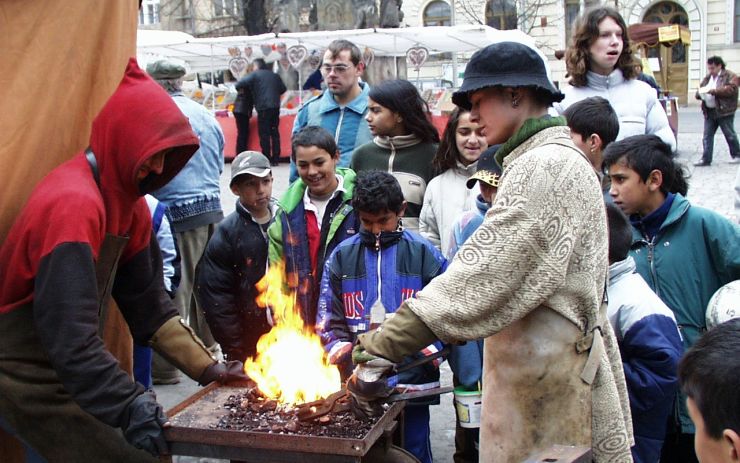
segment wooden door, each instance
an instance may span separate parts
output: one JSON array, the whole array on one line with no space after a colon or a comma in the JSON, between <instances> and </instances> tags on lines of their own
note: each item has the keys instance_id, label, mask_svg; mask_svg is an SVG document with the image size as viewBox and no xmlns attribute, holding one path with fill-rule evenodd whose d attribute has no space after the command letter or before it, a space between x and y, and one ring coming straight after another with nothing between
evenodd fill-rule
<instances>
[{"instance_id":1,"label":"wooden door","mask_svg":"<svg viewBox=\"0 0 740 463\"><path fill-rule=\"evenodd\" d=\"M689 46L679 42L671 47L660 45L648 49L648 57L658 57L661 61L661 70L655 73L656 80L663 89L669 90L672 95L678 97L679 104L686 105L688 100L688 52ZM654 5L645 13L644 22L657 23L667 23L688 26L688 15L680 5L669 1L664 1Z\"/></svg>"}]
</instances>

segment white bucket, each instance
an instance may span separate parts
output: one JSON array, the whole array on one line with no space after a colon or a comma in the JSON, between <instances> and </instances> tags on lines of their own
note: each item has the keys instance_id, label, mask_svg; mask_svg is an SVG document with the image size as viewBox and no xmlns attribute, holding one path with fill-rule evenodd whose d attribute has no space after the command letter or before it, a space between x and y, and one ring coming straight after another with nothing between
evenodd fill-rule
<instances>
[{"instance_id":1,"label":"white bucket","mask_svg":"<svg viewBox=\"0 0 740 463\"><path fill-rule=\"evenodd\" d=\"M480 390L476 391L468 391L458 387L453 390L454 398L454 403L458 420L462 428L479 428L482 408L482 395Z\"/></svg>"}]
</instances>

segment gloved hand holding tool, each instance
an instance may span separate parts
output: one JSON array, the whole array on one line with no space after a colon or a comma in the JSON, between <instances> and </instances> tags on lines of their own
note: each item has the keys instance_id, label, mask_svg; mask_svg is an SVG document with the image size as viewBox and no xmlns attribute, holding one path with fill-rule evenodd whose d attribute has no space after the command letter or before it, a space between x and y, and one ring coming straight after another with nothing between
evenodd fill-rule
<instances>
[{"instance_id":1,"label":"gloved hand holding tool","mask_svg":"<svg viewBox=\"0 0 740 463\"><path fill-rule=\"evenodd\" d=\"M354 349L352 354L353 362L358 365L347 382L347 389L353 397L353 410L357 416L364 417L377 416L383 413L382 403L440 394L450 392L453 388L436 388L431 390L408 393L394 394L395 388L398 383L398 374L425 364L448 354L450 349L447 347L435 353L400 366L386 359L374 355L367 352L359 343Z\"/></svg>"}]
</instances>

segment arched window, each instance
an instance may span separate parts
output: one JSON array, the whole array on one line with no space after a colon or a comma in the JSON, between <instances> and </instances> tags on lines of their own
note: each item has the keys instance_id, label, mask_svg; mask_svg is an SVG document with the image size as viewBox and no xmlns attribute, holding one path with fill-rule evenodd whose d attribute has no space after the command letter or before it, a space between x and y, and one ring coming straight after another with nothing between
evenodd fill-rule
<instances>
[{"instance_id":1,"label":"arched window","mask_svg":"<svg viewBox=\"0 0 740 463\"><path fill-rule=\"evenodd\" d=\"M423 17L423 26L451 26L451 9L449 4L441 0L436 0L429 3L424 10Z\"/></svg>"},{"instance_id":2,"label":"arched window","mask_svg":"<svg viewBox=\"0 0 740 463\"><path fill-rule=\"evenodd\" d=\"M489 0L486 6L485 15L486 24L497 29L502 30L516 29L518 24L517 9L515 0Z\"/></svg>"}]
</instances>

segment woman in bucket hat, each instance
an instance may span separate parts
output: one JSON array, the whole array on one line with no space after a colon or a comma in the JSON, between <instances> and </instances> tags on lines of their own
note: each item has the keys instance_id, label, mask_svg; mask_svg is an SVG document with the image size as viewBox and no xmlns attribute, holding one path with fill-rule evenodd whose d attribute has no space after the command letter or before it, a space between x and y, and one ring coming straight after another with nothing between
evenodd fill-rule
<instances>
[{"instance_id":1,"label":"woman in bucket hat","mask_svg":"<svg viewBox=\"0 0 740 463\"><path fill-rule=\"evenodd\" d=\"M669 125L666 114L658 100L655 91L646 83L638 80L626 24L621 15L613 8L605 6L599 6L586 11L577 22L572 42L566 52L565 58L567 71L570 78L569 85L564 88L565 99L561 102L555 105L555 109L561 116L569 106L588 97L600 96L608 100L618 115L620 128L617 140L636 135L653 134L658 136L675 151L676 147L676 139Z\"/></svg>"},{"instance_id":2,"label":"woman in bucket hat","mask_svg":"<svg viewBox=\"0 0 740 463\"><path fill-rule=\"evenodd\" d=\"M489 145L503 143L496 156L504 171L496 199L483 223L457 253L447 271L406 302L378 330L360 336L354 357L358 366L350 382L357 391L365 379L376 377L389 361L394 362L436 339L451 343L484 338L483 405L480 434L480 461L516 462L556 444L592 447L595 462L630 462L631 424L623 373L616 341L602 306L608 261L606 219L598 179L587 159L573 144L563 118L547 116L548 106L564 97L547 78L545 63L533 48L518 42L500 42L476 52L467 65L463 85L453 96L454 103L471 110L471 118L479 123ZM361 363L375 357L382 358L368 365Z\"/></svg>"}]
</instances>

